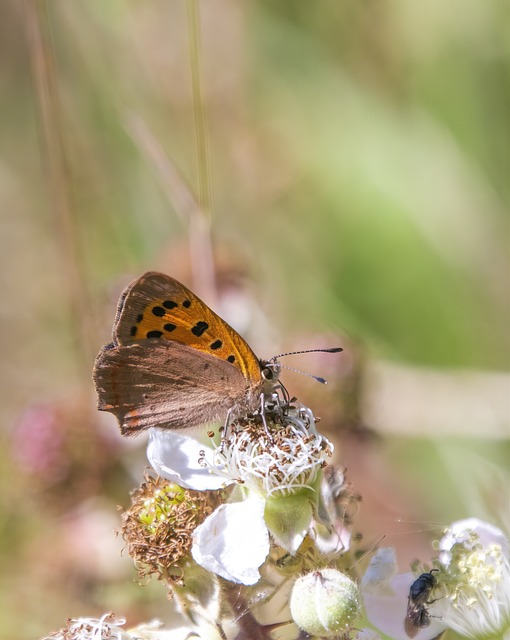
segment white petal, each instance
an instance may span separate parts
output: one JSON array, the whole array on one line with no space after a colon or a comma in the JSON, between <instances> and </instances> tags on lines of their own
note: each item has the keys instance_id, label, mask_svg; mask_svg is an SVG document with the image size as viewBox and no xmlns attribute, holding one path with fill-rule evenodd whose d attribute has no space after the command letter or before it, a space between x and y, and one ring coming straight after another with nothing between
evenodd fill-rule
<instances>
[{"instance_id":1,"label":"white petal","mask_svg":"<svg viewBox=\"0 0 510 640\"><path fill-rule=\"evenodd\" d=\"M367 628L364 628L357 632L357 633L355 637L355 640L381 640L380 636L378 633L371 629Z\"/></svg>"},{"instance_id":2,"label":"white petal","mask_svg":"<svg viewBox=\"0 0 510 640\"><path fill-rule=\"evenodd\" d=\"M362 588L364 592L379 596L384 595L390 596L394 595L392 588L389 581L397 574L397 568L396 553L394 547L379 548L372 558L362 579Z\"/></svg>"},{"instance_id":3,"label":"white petal","mask_svg":"<svg viewBox=\"0 0 510 640\"><path fill-rule=\"evenodd\" d=\"M315 522L309 531L314 540L316 547L320 554L325 555L333 555L345 553L349 550L351 538L351 531L345 527L337 527L335 526L330 529L319 523Z\"/></svg>"},{"instance_id":4,"label":"white petal","mask_svg":"<svg viewBox=\"0 0 510 640\"><path fill-rule=\"evenodd\" d=\"M362 587L363 600L367 616L371 623L394 640L409 640L404 627L404 623L407 611L409 588L416 578L412 572L396 575L387 582L388 589L386 594L378 592L377 595L368 592ZM431 617L431 625L418 631L413 640L431 640L447 627L441 621L441 620ZM434 612L428 607L432 616Z\"/></svg>"},{"instance_id":5,"label":"white petal","mask_svg":"<svg viewBox=\"0 0 510 640\"><path fill-rule=\"evenodd\" d=\"M469 532L473 531L479 536L480 542L485 549L492 544L500 544L503 555L508 558L509 554L509 541L503 532L494 525L473 517L454 522L448 529L447 532L440 541L439 546L441 551L440 560L443 564L448 565L450 561L450 556L449 551L456 542L466 541L469 536Z\"/></svg>"},{"instance_id":6,"label":"white petal","mask_svg":"<svg viewBox=\"0 0 510 640\"><path fill-rule=\"evenodd\" d=\"M228 483L225 478L212 474L207 466L200 465L199 460L204 459L211 464L213 451L211 447L188 435L184 435L173 431L157 429L151 429L147 450L147 457L154 470L161 476L175 483L184 488L199 490L210 490L222 488Z\"/></svg>"},{"instance_id":7,"label":"white petal","mask_svg":"<svg viewBox=\"0 0 510 640\"><path fill-rule=\"evenodd\" d=\"M269 552L269 536L264 521L264 501L257 498L251 498L241 502L221 505L195 530L192 554L196 562L206 569L228 580L247 585L255 584L260 578L259 568L263 563Z\"/></svg>"}]
</instances>

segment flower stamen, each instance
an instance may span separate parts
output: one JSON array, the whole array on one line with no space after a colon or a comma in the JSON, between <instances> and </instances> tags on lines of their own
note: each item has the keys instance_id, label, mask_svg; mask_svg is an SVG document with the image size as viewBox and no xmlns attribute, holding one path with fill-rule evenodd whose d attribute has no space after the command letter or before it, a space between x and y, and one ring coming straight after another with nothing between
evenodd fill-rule
<instances>
[{"instance_id":1,"label":"flower stamen","mask_svg":"<svg viewBox=\"0 0 510 640\"><path fill-rule=\"evenodd\" d=\"M289 495L302 488L312 489L327 458L332 454L333 446L327 439L315 430L315 422L312 412L307 408L300 405L286 407L284 412L278 415L278 420L265 418L270 429L270 437L261 426L261 418L257 416L237 422L231 426L230 434L227 443L216 449L213 459L213 469L215 473L234 479L265 497Z\"/></svg>"},{"instance_id":2,"label":"flower stamen","mask_svg":"<svg viewBox=\"0 0 510 640\"><path fill-rule=\"evenodd\" d=\"M128 632L121 628L127 621L123 618L118 618L111 612L103 615L100 619L83 617L76 619L68 619L66 626L60 630L45 637L43 640L131 640L132 636Z\"/></svg>"}]
</instances>

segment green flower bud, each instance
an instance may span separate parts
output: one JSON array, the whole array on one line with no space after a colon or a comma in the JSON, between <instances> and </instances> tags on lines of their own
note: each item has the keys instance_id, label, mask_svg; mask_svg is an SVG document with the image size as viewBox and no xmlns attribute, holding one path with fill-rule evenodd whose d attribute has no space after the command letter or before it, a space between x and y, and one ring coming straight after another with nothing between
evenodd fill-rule
<instances>
[{"instance_id":1,"label":"green flower bud","mask_svg":"<svg viewBox=\"0 0 510 640\"><path fill-rule=\"evenodd\" d=\"M334 569L326 569L315 571L297 579L292 590L290 602L290 609L293 620L302 630L314 636L331 637L350 631L353 621L361 614L360 594L357 584L348 576Z\"/></svg>"}]
</instances>

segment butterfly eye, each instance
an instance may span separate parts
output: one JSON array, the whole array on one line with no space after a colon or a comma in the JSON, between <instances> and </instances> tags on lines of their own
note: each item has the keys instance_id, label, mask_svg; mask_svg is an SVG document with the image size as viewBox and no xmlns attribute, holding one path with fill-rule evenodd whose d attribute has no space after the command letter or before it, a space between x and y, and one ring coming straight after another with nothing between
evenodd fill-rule
<instances>
[{"instance_id":1,"label":"butterfly eye","mask_svg":"<svg viewBox=\"0 0 510 640\"><path fill-rule=\"evenodd\" d=\"M266 381L271 381L274 379L275 375L273 370L268 366L266 366L261 370L262 376Z\"/></svg>"},{"instance_id":2,"label":"butterfly eye","mask_svg":"<svg viewBox=\"0 0 510 640\"><path fill-rule=\"evenodd\" d=\"M261 370L262 376L265 380L270 382L278 380L279 375L281 367L280 367L279 363L270 361L271 362L261 362L262 366Z\"/></svg>"}]
</instances>

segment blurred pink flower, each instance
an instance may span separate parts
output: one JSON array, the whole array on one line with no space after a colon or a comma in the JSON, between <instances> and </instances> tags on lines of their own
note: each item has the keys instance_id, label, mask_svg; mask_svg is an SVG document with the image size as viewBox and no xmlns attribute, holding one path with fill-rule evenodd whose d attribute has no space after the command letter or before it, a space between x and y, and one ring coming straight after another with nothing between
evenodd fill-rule
<instances>
[{"instance_id":1,"label":"blurred pink flower","mask_svg":"<svg viewBox=\"0 0 510 640\"><path fill-rule=\"evenodd\" d=\"M37 404L27 408L14 425L11 435L11 453L13 461L17 464L23 473L40 477L50 484L57 482L67 475L69 468L69 461L65 450L64 437L56 410L52 407L42 404Z\"/></svg>"}]
</instances>

